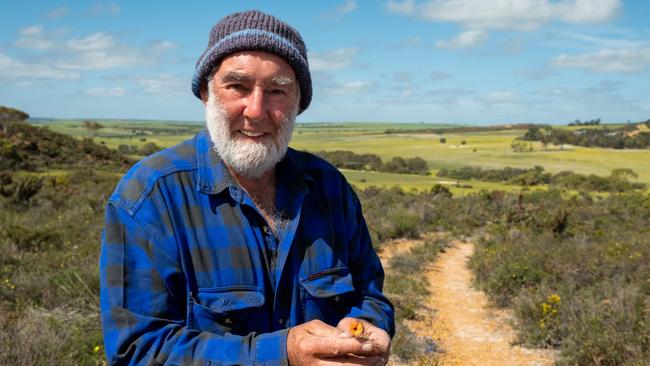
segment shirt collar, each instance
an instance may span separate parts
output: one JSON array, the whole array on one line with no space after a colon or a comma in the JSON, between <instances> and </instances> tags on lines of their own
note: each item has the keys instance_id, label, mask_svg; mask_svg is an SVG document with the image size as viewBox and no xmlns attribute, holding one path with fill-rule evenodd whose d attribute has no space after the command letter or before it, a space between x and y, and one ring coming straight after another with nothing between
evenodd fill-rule
<instances>
[{"instance_id":1,"label":"shirt collar","mask_svg":"<svg viewBox=\"0 0 650 366\"><path fill-rule=\"evenodd\" d=\"M230 187L239 187L215 149L212 141L207 130L203 129L196 137L197 165L198 170L197 189L204 194L218 194ZM289 192L296 193L300 191L308 191L310 187L315 181L312 177L305 172L296 160L296 151L289 148L285 156L276 166L276 181L278 186L286 187Z\"/></svg>"}]
</instances>

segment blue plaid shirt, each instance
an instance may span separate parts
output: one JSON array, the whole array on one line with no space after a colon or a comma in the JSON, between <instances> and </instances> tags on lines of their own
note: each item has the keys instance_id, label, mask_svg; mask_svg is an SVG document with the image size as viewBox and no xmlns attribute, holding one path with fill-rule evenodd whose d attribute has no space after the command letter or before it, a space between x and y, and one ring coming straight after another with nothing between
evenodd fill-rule
<instances>
[{"instance_id":1,"label":"blue plaid shirt","mask_svg":"<svg viewBox=\"0 0 650 366\"><path fill-rule=\"evenodd\" d=\"M101 310L106 354L111 364L169 364L176 365L287 364L286 339L289 328L316 318L333 325L346 316L364 319L385 330L392 336L394 332L394 314L392 305L382 294L383 270L371 243L358 199L341 174L328 163L312 155L290 149L277 167L276 208L285 224L274 234L249 196L236 183L214 150L206 130L192 139L140 161L125 175L108 201L100 262Z\"/></svg>"}]
</instances>

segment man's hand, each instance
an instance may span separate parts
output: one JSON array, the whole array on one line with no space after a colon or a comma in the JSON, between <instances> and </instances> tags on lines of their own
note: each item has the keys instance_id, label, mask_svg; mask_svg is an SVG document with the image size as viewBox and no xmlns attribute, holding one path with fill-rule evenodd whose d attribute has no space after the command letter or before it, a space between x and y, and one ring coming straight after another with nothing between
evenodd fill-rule
<instances>
[{"instance_id":1,"label":"man's hand","mask_svg":"<svg viewBox=\"0 0 650 366\"><path fill-rule=\"evenodd\" d=\"M382 338L376 336L366 341L355 337L348 332L328 325L320 320L313 320L290 329L287 339L287 350L290 366L316 365L385 365L388 352L375 344L374 338Z\"/></svg>"},{"instance_id":2,"label":"man's hand","mask_svg":"<svg viewBox=\"0 0 650 366\"><path fill-rule=\"evenodd\" d=\"M363 326L363 337L367 339L366 341L371 343L373 347L373 352L380 357L384 361L380 365L385 365L388 361L390 350L391 340L389 334L384 330L373 325L365 320L346 317L344 318L338 323L337 328L349 334L350 327L352 324L360 322Z\"/></svg>"}]
</instances>

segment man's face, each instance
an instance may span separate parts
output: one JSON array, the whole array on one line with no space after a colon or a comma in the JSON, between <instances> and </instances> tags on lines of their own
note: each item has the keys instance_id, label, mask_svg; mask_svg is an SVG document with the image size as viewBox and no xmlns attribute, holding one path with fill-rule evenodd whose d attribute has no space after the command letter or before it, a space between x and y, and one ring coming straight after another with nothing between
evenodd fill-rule
<instances>
[{"instance_id":1,"label":"man's face","mask_svg":"<svg viewBox=\"0 0 650 366\"><path fill-rule=\"evenodd\" d=\"M240 175L250 178L259 177L273 167L285 154L298 110L299 90L293 69L280 57L265 52L255 51L247 51L234 54L224 58L208 85L208 97L206 103L206 117L208 129L217 151L228 166Z\"/></svg>"}]
</instances>

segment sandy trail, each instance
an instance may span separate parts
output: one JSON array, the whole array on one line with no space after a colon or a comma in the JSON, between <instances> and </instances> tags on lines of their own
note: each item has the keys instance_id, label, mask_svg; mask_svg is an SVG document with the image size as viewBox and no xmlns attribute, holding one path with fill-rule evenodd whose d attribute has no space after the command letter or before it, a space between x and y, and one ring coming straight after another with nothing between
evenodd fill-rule
<instances>
[{"instance_id":1,"label":"sandy trail","mask_svg":"<svg viewBox=\"0 0 650 366\"><path fill-rule=\"evenodd\" d=\"M454 242L452 246L442 253L428 271L431 295L426 306L429 310L425 312L423 320L411 322L407 325L420 335L432 338L444 351L439 353L437 359L439 365L487 366L492 365L507 366L530 365L541 366L554 365L554 351L531 349L511 345L516 336L507 321L513 316L509 311L490 307L484 293L470 287L473 275L467 267L467 262L474 249L472 243Z\"/></svg>"}]
</instances>

